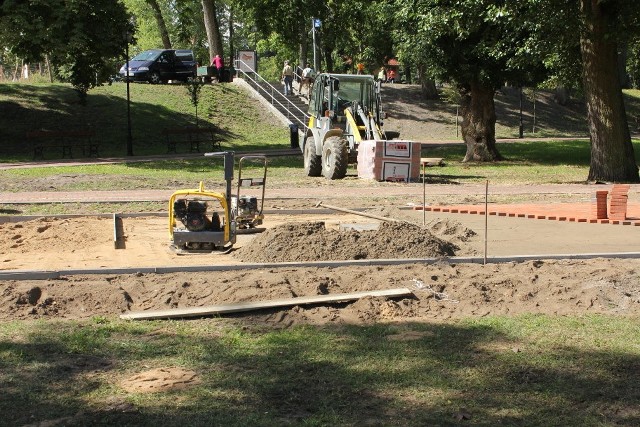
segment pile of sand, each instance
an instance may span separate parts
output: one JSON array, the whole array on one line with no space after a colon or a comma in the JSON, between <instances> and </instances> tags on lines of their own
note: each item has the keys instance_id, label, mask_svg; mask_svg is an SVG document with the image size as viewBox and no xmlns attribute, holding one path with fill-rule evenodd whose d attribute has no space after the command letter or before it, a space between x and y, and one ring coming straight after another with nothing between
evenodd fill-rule
<instances>
[{"instance_id":1,"label":"pile of sand","mask_svg":"<svg viewBox=\"0 0 640 427\"><path fill-rule=\"evenodd\" d=\"M452 243L437 237L428 230L408 223L382 222L377 230L338 230L326 229L324 221L286 224L268 230L253 240L251 244L237 250L233 255L238 259L245 262L277 262L378 259L429 258L433 257L454 256L459 247Z\"/></svg>"}]
</instances>

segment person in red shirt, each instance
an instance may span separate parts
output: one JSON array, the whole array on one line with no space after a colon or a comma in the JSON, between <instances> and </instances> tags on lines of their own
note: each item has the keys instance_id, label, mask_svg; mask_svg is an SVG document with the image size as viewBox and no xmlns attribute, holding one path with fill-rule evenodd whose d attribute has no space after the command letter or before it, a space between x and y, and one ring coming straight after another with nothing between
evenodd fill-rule
<instances>
[{"instance_id":1,"label":"person in red shirt","mask_svg":"<svg viewBox=\"0 0 640 427\"><path fill-rule=\"evenodd\" d=\"M216 54L214 58L212 60L212 64L217 70L218 81L220 82L221 81L222 71L224 67L224 62L222 58L221 58L219 54Z\"/></svg>"}]
</instances>

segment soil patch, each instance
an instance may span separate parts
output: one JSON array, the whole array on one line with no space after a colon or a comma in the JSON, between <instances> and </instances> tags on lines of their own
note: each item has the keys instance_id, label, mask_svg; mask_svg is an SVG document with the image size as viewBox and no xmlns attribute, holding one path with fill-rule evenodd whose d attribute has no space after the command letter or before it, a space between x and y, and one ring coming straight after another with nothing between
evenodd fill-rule
<instances>
[{"instance_id":1,"label":"soil patch","mask_svg":"<svg viewBox=\"0 0 640 427\"><path fill-rule=\"evenodd\" d=\"M558 315L604 314L640 317L640 259L601 259L589 260L541 261L501 264L413 264L397 266L351 266L335 268L276 268L241 271L188 272L166 274L76 275L53 280L25 281L4 281L0 288L0 320L31 319L74 319L117 315L134 311L197 307L244 302L254 302L297 297L408 287L413 293L413 297L400 299L369 297L351 303L308 305L258 311L233 315L228 318L239 323L288 327L299 324L368 324L378 322L421 321L440 321L490 315L515 315L527 313Z\"/></svg>"},{"instance_id":2,"label":"soil patch","mask_svg":"<svg viewBox=\"0 0 640 427\"><path fill-rule=\"evenodd\" d=\"M196 385L201 382L196 373L193 371L178 367L164 367L154 369L137 374L125 380L121 383L122 388L131 393L149 393L182 390Z\"/></svg>"},{"instance_id":3,"label":"soil patch","mask_svg":"<svg viewBox=\"0 0 640 427\"><path fill-rule=\"evenodd\" d=\"M423 219L422 212L379 206L367 212L414 223L381 222L359 216L337 215L320 217L311 215L270 216L265 233L240 238L234 255L178 256L169 252L166 218L133 218L125 220L126 250L117 250L113 248L112 221L100 218L42 219L0 225L0 245L4 269L32 268L39 270L73 268L148 266L186 266L264 262L388 258L443 258L442 263L374 266L348 266L337 268L282 268L204 272L73 275L47 280L0 280L0 321L39 319L83 319L99 316L116 317L120 314L137 311L196 307L407 287L414 293L411 298L393 299L368 297L351 303L306 305L238 314L227 317L234 323L288 327L299 324L368 324L377 322L442 321L478 316L532 313L564 315L599 313L640 317L640 259L605 259L550 261L498 264L450 264L444 259L451 254L466 255L478 246L479 236L465 225L448 217L431 216L424 227L415 224ZM592 253L611 238L618 229L598 225L562 224L501 218L499 240L489 242L512 254L523 254L518 248L536 235L554 235L566 242L576 241L587 231L589 245L580 248ZM358 221L378 225L378 229L357 231L340 228ZM544 241L549 247L552 237L545 237ZM634 229L625 233L632 239Z\"/></svg>"}]
</instances>

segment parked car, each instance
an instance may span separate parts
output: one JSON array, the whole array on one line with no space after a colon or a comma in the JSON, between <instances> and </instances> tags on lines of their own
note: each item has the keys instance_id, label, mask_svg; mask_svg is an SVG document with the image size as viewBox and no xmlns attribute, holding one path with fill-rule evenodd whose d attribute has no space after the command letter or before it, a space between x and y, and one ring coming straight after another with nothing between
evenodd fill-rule
<instances>
[{"instance_id":1,"label":"parked car","mask_svg":"<svg viewBox=\"0 0 640 427\"><path fill-rule=\"evenodd\" d=\"M123 78L132 81L147 81L153 84L166 83L170 80L175 80L186 81L191 77L195 77L197 65L194 59L193 51L189 50L157 49L153 49L142 52L129 60L129 70L126 70L126 63L120 68L119 73Z\"/></svg>"}]
</instances>

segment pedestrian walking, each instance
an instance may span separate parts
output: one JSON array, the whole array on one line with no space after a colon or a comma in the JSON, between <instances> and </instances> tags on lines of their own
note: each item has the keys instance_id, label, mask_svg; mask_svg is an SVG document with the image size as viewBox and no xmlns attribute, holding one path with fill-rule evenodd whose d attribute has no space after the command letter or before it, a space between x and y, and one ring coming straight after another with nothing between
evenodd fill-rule
<instances>
[{"instance_id":1,"label":"pedestrian walking","mask_svg":"<svg viewBox=\"0 0 640 427\"><path fill-rule=\"evenodd\" d=\"M293 89L292 85L293 79L293 68L289 65L289 61L287 59L284 63L284 65L281 78L284 84L284 96L288 96L293 93Z\"/></svg>"}]
</instances>

